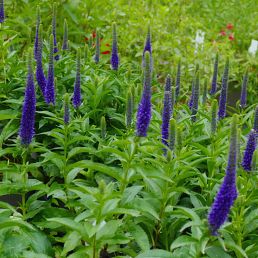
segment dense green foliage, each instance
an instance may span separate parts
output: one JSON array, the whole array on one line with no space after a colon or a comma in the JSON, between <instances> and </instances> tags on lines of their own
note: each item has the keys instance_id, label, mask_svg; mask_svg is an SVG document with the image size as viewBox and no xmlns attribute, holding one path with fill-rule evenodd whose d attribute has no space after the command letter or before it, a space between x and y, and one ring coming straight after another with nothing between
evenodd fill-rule
<instances>
[{"instance_id":1,"label":"dense green foliage","mask_svg":"<svg viewBox=\"0 0 258 258\"><path fill-rule=\"evenodd\" d=\"M68 25L69 51L59 51L60 59L54 63L55 73L56 105L50 106L46 105L36 81L37 108L34 140L27 148L21 145L18 135L27 74L26 57L29 49L34 44L36 20L36 5L40 4L43 33L43 69L47 72L53 1L5 0L6 21L0 25L0 201L0 258L47 258L51 257L68 258L126 257L149 258L189 257L258 258L258 192L257 188L258 170L258 151L254 154L253 171L245 172L240 165L247 140L247 135L253 127L255 109L258 100L257 57L246 53L251 41L257 34L257 6L254 1L189 1L161 1L89 0L57 1L57 37L59 50L62 46L64 18ZM207 220L207 215L225 174L229 149L230 127L233 112L238 114L239 144L237 178L238 197L235 202L228 220L219 231L219 236L211 236ZM147 137L135 137L136 111L141 97L143 80L142 55L148 23L151 27L153 48L152 103L152 118ZM170 135L175 141L173 150L167 148L164 156L164 146L161 142L161 126L165 78L170 72L174 88L178 61L181 60L181 92L175 104ZM214 61L217 51L219 55L218 89L227 57L230 61L227 117L216 123L217 101L219 90L214 97L202 93L210 90ZM200 89L199 106L195 123L191 119L191 111L187 105L191 92L191 83L195 75L196 65L199 66ZM112 41L112 24L115 20L117 24L118 48L120 63L118 71L110 70L110 53ZM75 110L72 104L73 88L80 62L82 105ZM243 76L247 70L249 75L247 101L247 107L243 109L239 105L240 92ZM198 28L206 32L204 47L195 54L194 38ZM99 63L94 63L96 29L101 39L101 54ZM64 123L64 104L70 109L70 123ZM134 115L131 123L125 115L129 107ZM81 47L81 61L76 63L76 52ZM226 30L227 23L232 23L234 28ZM223 28L227 32L226 37L220 34ZM233 32L234 40L228 38Z\"/></svg>"}]
</instances>

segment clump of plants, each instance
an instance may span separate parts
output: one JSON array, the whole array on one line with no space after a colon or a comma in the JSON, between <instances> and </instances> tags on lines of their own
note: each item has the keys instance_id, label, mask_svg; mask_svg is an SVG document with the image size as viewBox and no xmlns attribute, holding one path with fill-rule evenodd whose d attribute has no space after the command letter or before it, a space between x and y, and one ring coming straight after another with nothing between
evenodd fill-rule
<instances>
[{"instance_id":1,"label":"clump of plants","mask_svg":"<svg viewBox=\"0 0 258 258\"><path fill-rule=\"evenodd\" d=\"M0 192L0 257L65 257L69 258L126 257L146 258L153 257L242 257L255 258L258 254L257 244L258 238L257 180L258 156L257 144L258 126L258 105L249 100L250 84L256 83L248 78L254 72L243 67L242 75L236 80L241 86L241 92L233 106L228 104L233 97L231 79L232 59L217 52L210 62L214 72L207 73L206 68L198 58L189 70L182 57L177 63L175 70L158 77L153 53L151 25L147 25L146 37L140 60L129 62L124 60L120 51L119 24L112 23L109 32L112 42L109 58L101 49L103 40L102 28L98 27L84 45L68 40L71 34L67 20L63 20L62 48L58 41L57 26L60 21L57 14L58 8L55 3L52 8L51 24L42 24L41 9L37 8L36 30L33 43L28 41L27 46L22 50L23 58L16 51L17 43L1 42L5 69L0 74L4 81L1 91L0 130L0 173L1 177ZM4 2L0 0L0 33L5 37L11 33L4 9ZM18 68L14 69L15 62Z\"/></svg>"}]
</instances>

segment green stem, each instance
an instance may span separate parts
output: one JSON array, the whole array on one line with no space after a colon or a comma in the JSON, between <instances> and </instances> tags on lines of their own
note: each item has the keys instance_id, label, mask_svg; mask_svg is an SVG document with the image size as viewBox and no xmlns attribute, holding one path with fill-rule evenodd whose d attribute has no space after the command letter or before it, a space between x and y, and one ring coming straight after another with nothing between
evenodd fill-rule
<instances>
[{"instance_id":1,"label":"green stem","mask_svg":"<svg viewBox=\"0 0 258 258\"><path fill-rule=\"evenodd\" d=\"M22 178L23 188L21 196L22 198L21 208L23 217L23 219L25 219L26 213L26 193L27 177L27 167L26 163L28 151L27 147L22 154Z\"/></svg>"}]
</instances>

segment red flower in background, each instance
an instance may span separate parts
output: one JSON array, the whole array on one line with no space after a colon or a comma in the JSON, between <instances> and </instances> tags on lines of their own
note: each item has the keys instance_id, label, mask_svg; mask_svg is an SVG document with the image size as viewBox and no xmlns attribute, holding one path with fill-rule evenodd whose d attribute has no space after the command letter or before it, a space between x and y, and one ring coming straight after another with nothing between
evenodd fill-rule
<instances>
[{"instance_id":1,"label":"red flower in background","mask_svg":"<svg viewBox=\"0 0 258 258\"><path fill-rule=\"evenodd\" d=\"M229 40L232 41L234 40L234 35L231 33L229 36Z\"/></svg>"},{"instance_id":2,"label":"red flower in background","mask_svg":"<svg viewBox=\"0 0 258 258\"><path fill-rule=\"evenodd\" d=\"M96 33L97 32L93 31L90 36L91 37L84 37L84 39L87 43L91 38L92 40L96 38ZM104 50L106 51L102 51L101 54L106 55L110 54L112 52L109 50ZM110 48L110 44L109 43L107 43L105 44L103 45L107 47ZM91 40L92 47L95 47L95 43L94 41L92 42ZM104 40L102 39L104 38L100 38L100 41Z\"/></svg>"},{"instance_id":3,"label":"red flower in background","mask_svg":"<svg viewBox=\"0 0 258 258\"><path fill-rule=\"evenodd\" d=\"M108 51L104 51L100 53L106 55L111 53L111 51L110 50L106 50Z\"/></svg>"},{"instance_id":4,"label":"red flower in background","mask_svg":"<svg viewBox=\"0 0 258 258\"><path fill-rule=\"evenodd\" d=\"M234 28L233 24L229 23L228 23L226 27L228 30L232 30Z\"/></svg>"},{"instance_id":5,"label":"red flower in background","mask_svg":"<svg viewBox=\"0 0 258 258\"><path fill-rule=\"evenodd\" d=\"M222 36L226 36L226 33L224 29L223 28L220 32L221 37Z\"/></svg>"}]
</instances>

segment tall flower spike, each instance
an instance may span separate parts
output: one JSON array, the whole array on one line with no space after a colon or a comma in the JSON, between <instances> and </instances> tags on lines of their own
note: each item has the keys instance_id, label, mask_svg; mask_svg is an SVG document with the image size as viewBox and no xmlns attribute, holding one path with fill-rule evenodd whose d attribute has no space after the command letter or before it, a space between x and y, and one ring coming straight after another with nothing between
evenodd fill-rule
<instances>
[{"instance_id":1,"label":"tall flower spike","mask_svg":"<svg viewBox=\"0 0 258 258\"><path fill-rule=\"evenodd\" d=\"M45 91L47 82L44 73L42 63L42 49L43 45L42 30L42 26L40 23L38 34L38 43L36 57L36 62L37 66L36 71L36 78L40 89L43 95L44 97L45 95Z\"/></svg>"},{"instance_id":2,"label":"tall flower spike","mask_svg":"<svg viewBox=\"0 0 258 258\"><path fill-rule=\"evenodd\" d=\"M64 118L63 116L64 122L66 125L69 124L70 118L70 113L69 102L70 100L69 95L67 92L64 97Z\"/></svg>"},{"instance_id":3,"label":"tall flower spike","mask_svg":"<svg viewBox=\"0 0 258 258\"><path fill-rule=\"evenodd\" d=\"M144 61L145 64L144 69L144 87L140 103L139 103L137 115L136 131L136 135L142 137L143 137L147 136L147 132L151 118L151 80L152 76L151 69L150 52L146 50Z\"/></svg>"},{"instance_id":4,"label":"tall flower spike","mask_svg":"<svg viewBox=\"0 0 258 258\"><path fill-rule=\"evenodd\" d=\"M0 23L3 23L5 19L4 6L4 0L0 0Z\"/></svg>"},{"instance_id":5,"label":"tall flower spike","mask_svg":"<svg viewBox=\"0 0 258 258\"><path fill-rule=\"evenodd\" d=\"M39 40L39 33L40 19L41 21L40 16L40 8L41 7L37 6L37 13L36 28L35 40L34 45L34 55L35 59L37 59L37 55Z\"/></svg>"},{"instance_id":6,"label":"tall flower spike","mask_svg":"<svg viewBox=\"0 0 258 258\"><path fill-rule=\"evenodd\" d=\"M238 139L237 132L238 117L235 113L232 120L231 129L230 146L226 174L214 201L208 216L208 220L211 232L213 235L217 235L218 230L227 219L230 209L234 202L237 197L236 180L237 155L237 143Z\"/></svg>"},{"instance_id":7,"label":"tall flower spike","mask_svg":"<svg viewBox=\"0 0 258 258\"><path fill-rule=\"evenodd\" d=\"M176 83L176 97L177 99L180 93L181 81L181 61L179 61L178 64L177 68Z\"/></svg>"},{"instance_id":8,"label":"tall flower spike","mask_svg":"<svg viewBox=\"0 0 258 258\"><path fill-rule=\"evenodd\" d=\"M198 111L198 107L199 95L200 88L199 77L199 72L197 72L196 76L196 80L195 82L193 98L192 105L192 114L191 118L194 123L196 120L196 115Z\"/></svg>"},{"instance_id":9,"label":"tall flower spike","mask_svg":"<svg viewBox=\"0 0 258 258\"><path fill-rule=\"evenodd\" d=\"M229 69L229 59L227 59L225 66L223 75L222 79L222 83L220 96L219 103L218 117L220 120L224 118L226 115L226 105L227 101L228 87Z\"/></svg>"},{"instance_id":10,"label":"tall flower spike","mask_svg":"<svg viewBox=\"0 0 258 258\"><path fill-rule=\"evenodd\" d=\"M66 18L64 21L64 26L63 39L62 50L68 50L68 26Z\"/></svg>"},{"instance_id":11,"label":"tall flower spike","mask_svg":"<svg viewBox=\"0 0 258 258\"><path fill-rule=\"evenodd\" d=\"M257 135L256 131L252 129L249 135L248 134L248 138L245 151L244 154L242 162L242 167L247 171L251 171L252 169L252 162L253 154L256 148L256 139Z\"/></svg>"},{"instance_id":12,"label":"tall flower spike","mask_svg":"<svg viewBox=\"0 0 258 258\"><path fill-rule=\"evenodd\" d=\"M148 29L146 37L144 49L143 54L143 60L144 58L145 53L147 50L150 54L151 55L152 53L151 38L150 24L149 26L148 24Z\"/></svg>"},{"instance_id":13,"label":"tall flower spike","mask_svg":"<svg viewBox=\"0 0 258 258\"><path fill-rule=\"evenodd\" d=\"M166 78L165 87L165 93L166 91L170 92L170 98L169 102L171 103L171 114L172 112L172 90L171 86L172 88L171 76L168 74Z\"/></svg>"},{"instance_id":14,"label":"tall flower spike","mask_svg":"<svg viewBox=\"0 0 258 258\"><path fill-rule=\"evenodd\" d=\"M169 146L170 150L174 150L176 138L176 120L173 118L170 119L169 132Z\"/></svg>"},{"instance_id":15,"label":"tall flower spike","mask_svg":"<svg viewBox=\"0 0 258 258\"><path fill-rule=\"evenodd\" d=\"M171 76L168 74L166 78L165 87L165 91L167 91L171 92Z\"/></svg>"},{"instance_id":16,"label":"tall flower spike","mask_svg":"<svg viewBox=\"0 0 258 258\"><path fill-rule=\"evenodd\" d=\"M100 41L99 34L100 33L96 32L96 44L95 48L96 47L94 59L95 63L99 63L100 59Z\"/></svg>"},{"instance_id":17,"label":"tall flower spike","mask_svg":"<svg viewBox=\"0 0 258 258\"><path fill-rule=\"evenodd\" d=\"M150 54L150 58L151 70L152 68L152 51L151 38L151 34L150 25L148 25L148 29L146 37L145 44L143 52L142 59L143 67L144 65L145 53L147 50Z\"/></svg>"},{"instance_id":18,"label":"tall flower spike","mask_svg":"<svg viewBox=\"0 0 258 258\"><path fill-rule=\"evenodd\" d=\"M258 133L258 105L257 105L255 110L254 119L254 125L253 129Z\"/></svg>"},{"instance_id":19,"label":"tall flower spike","mask_svg":"<svg viewBox=\"0 0 258 258\"><path fill-rule=\"evenodd\" d=\"M80 71L81 61L81 52L79 48L77 52L76 69L76 76L74 88L73 99L73 105L76 109L77 108L81 105L81 76Z\"/></svg>"},{"instance_id":20,"label":"tall flower spike","mask_svg":"<svg viewBox=\"0 0 258 258\"><path fill-rule=\"evenodd\" d=\"M194 90L195 86L195 82L193 78L191 86L191 94L190 98L188 102L188 107L189 105L190 110L192 110L193 102L194 91L195 89Z\"/></svg>"},{"instance_id":21,"label":"tall flower spike","mask_svg":"<svg viewBox=\"0 0 258 258\"><path fill-rule=\"evenodd\" d=\"M205 80L203 88L202 103L204 106L206 104L207 98L207 80Z\"/></svg>"},{"instance_id":22,"label":"tall flower spike","mask_svg":"<svg viewBox=\"0 0 258 258\"><path fill-rule=\"evenodd\" d=\"M59 60L59 55L57 54L58 52L57 42L56 33L56 12L57 8L56 7L56 3L53 4L53 9L52 24L52 31L54 43L54 49L55 59L56 61Z\"/></svg>"},{"instance_id":23,"label":"tall flower spike","mask_svg":"<svg viewBox=\"0 0 258 258\"><path fill-rule=\"evenodd\" d=\"M104 140L106 136L106 120L104 116L103 117L102 115L100 124L101 132L101 136Z\"/></svg>"},{"instance_id":24,"label":"tall flower spike","mask_svg":"<svg viewBox=\"0 0 258 258\"><path fill-rule=\"evenodd\" d=\"M55 104L55 95L54 70L54 39L52 34L50 35L49 46L49 62L48 73L48 77L46 86L45 91L45 99L47 104Z\"/></svg>"},{"instance_id":25,"label":"tall flower spike","mask_svg":"<svg viewBox=\"0 0 258 258\"><path fill-rule=\"evenodd\" d=\"M247 96L247 92L248 78L248 74L247 71L243 77L243 80L241 90L240 105L243 108L247 107L246 106Z\"/></svg>"},{"instance_id":26,"label":"tall flower spike","mask_svg":"<svg viewBox=\"0 0 258 258\"><path fill-rule=\"evenodd\" d=\"M169 124L171 113L171 108L172 110L171 103L171 92L169 91L165 91L164 97L164 101L162 117L162 143L166 145L167 146L169 145L168 141L169 133Z\"/></svg>"},{"instance_id":27,"label":"tall flower spike","mask_svg":"<svg viewBox=\"0 0 258 258\"><path fill-rule=\"evenodd\" d=\"M33 138L35 130L35 121L36 105L36 101L35 90L33 74L32 65L32 51L30 50L28 57L28 68L27 83L24 100L21 119L19 135L21 139L21 143L24 145L28 146L31 142Z\"/></svg>"},{"instance_id":28,"label":"tall flower spike","mask_svg":"<svg viewBox=\"0 0 258 258\"><path fill-rule=\"evenodd\" d=\"M217 125L217 115L218 107L218 103L216 99L215 98L212 102L211 107L211 135L214 135L216 133Z\"/></svg>"},{"instance_id":29,"label":"tall flower spike","mask_svg":"<svg viewBox=\"0 0 258 258\"><path fill-rule=\"evenodd\" d=\"M131 126L132 122L133 111L134 103L133 97L131 89L129 89L128 92L127 96L126 109L126 125L128 129Z\"/></svg>"},{"instance_id":30,"label":"tall flower spike","mask_svg":"<svg viewBox=\"0 0 258 258\"><path fill-rule=\"evenodd\" d=\"M111 62L111 66L113 70L118 70L119 62L118 49L117 36L116 23L113 23L112 26L112 52L110 62Z\"/></svg>"},{"instance_id":31,"label":"tall flower spike","mask_svg":"<svg viewBox=\"0 0 258 258\"><path fill-rule=\"evenodd\" d=\"M218 65L219 59L218 54L217 52L214 64L213 76L211 86L210 94L213 95L216 93L217 89L217 83L218 69Z\"/></svg>"}]
</instances>

